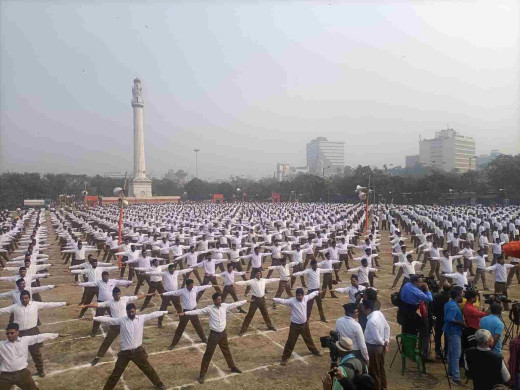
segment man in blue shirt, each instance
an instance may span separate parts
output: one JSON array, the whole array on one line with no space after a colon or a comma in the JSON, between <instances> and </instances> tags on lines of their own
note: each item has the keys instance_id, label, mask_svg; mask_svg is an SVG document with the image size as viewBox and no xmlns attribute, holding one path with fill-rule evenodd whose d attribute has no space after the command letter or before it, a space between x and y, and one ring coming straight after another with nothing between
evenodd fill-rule
<instances>
[{"instance_id":1,"label":"man in blue shirt","mask_svg":"<svg viewBox=\"0 0 520 390\"><path fill-rule=\"evenodd\" d=\"M444 307L444 322L443 331L448 339L448 375L452 377L452 382L460 386L464 386L460 380L459 367L459 362L461 354L461 341L463 321L463 316L458 304L462 302L462 291L459 289L453 289L450 294L451 299Z\"/></svg>"},{"instance_id":2,"label":"man in blue shirt","mask_svg":"<svg viewBox=\"0 0 520 390\"><path fill-rule=\"evenodd\" d=\"M500 303L496 302L491 305L489 309L490 315L483 317L480 321L480 328L488 330L491 334L494 341L492 351L501 356L502 356L502 333L504 328L504 324L501 320L502 307Z\"/></svg>"},{"instance_id":3,"label":"man in blue shirt","mask_svg":"<svg viewBox=\"0 0 520 390\"><path fill-rule=\"evenodd\" d=\"M398 321L402 326L402 333L407 334L412 334L416 335L419 330L425 325L426 318L424 319L416 313L421 301L427 302L431 302L433 298L427 284L422 282L421 278L417 275L411 273L410 278L410 282L404 284L400 292L401 303L399 306L398 317Z\"/></svg>"}]
</instances>

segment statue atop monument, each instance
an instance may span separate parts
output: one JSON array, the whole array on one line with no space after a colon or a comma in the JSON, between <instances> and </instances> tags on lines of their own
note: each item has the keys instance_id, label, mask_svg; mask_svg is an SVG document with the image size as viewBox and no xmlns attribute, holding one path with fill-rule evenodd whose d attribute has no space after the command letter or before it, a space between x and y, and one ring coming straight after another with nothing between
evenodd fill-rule
<instances>
[{"instance_id":1,"label":"statue atop monument","mask_svg":"<svg viewBox=\"0 0 520 390\"><path fill-rule=\"evenodd\" d=\"M139 77L138 77L134 79L134 84L132 88L132 90L133 98L132 103L144 103L142 97L142 92L141 81Z\"/></svg>"}]
</instances>

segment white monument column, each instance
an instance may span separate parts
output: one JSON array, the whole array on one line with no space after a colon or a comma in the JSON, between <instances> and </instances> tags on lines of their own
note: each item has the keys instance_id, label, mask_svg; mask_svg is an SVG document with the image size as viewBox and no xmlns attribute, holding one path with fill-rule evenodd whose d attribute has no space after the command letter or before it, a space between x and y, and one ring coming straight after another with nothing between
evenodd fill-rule
<instances>
[{"instance_id":1,"label":"white monument column","mask_svg":"<svg viewBox=\"0 0 520 390\"><path fill-rule=\"evenodd\" d=\"M142 96L141 80L136 77L132 91L133 97L131 102L133 109L134 141L134 178L132 181L129 196L140 197L152 197L152 183L150 179L146 177L144 138L143 113L144 103Z\"/></svg>"}]
</instances>

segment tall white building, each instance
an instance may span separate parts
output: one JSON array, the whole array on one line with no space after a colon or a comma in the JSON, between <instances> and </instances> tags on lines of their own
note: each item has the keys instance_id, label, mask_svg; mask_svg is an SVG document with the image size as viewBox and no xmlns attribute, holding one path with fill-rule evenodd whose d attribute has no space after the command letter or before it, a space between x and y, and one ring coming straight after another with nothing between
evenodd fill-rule
<instances>
[{"instance_id":1,"label":"tall white building","mask_svg":"<svg viewBox=\"0 0 520 390\"><path fill-rule=\"evenodd\" d=\"M419 145L419 159L421 164L426 167L432 167L449 172L456 169L460 172L465 172L476 169L475 142L472 137L466 137L459 134L454 129L446 128L448 129L436 132L434 139L428 139L420 140Z\"/></svg>"},{"instance_id":2,"label":"tall white building","mask_svg":"<svg viewBox=\"0 0 520 390\"><path fill-rule=\"evenodd\" d=\"M287 163L279 163L277 164L276 173L276 179L279 181L289 180L295 178L298 174L303 173L308 173L309 171L308 167L294 167Z\"/></svg>"},{"instance_id":3,"label":"tall white building","mask_svg":"<svg viewBox=\"0 0 520 390\"><path fill-rule=\"evenodd\" d=\"M306 149L307 165L311 174L324 175L329 175L341 172L345 166L344 151L345 142L329 141L324 137L319 137L308 142Z\"/></svg>"}]
</instances>

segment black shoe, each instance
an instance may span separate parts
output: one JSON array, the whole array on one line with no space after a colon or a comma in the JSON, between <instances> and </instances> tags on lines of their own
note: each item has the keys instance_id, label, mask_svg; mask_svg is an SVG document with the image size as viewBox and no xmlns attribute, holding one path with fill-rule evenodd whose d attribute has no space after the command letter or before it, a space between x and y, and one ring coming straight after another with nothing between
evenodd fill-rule
<instances>
[{"instance_id":1,"label":"black shoe","mask_svg":"<svg viewBox=\"0 0 520 390\"><path fill-rule=\"evenodd\" d=\"M241 370L236 367L232 367L234 368L231 368L231 372L241 374L242 372Z\"/></svg>"},{"instance_id":2,"label":"black shoe","mask_svg":"<svg viewBox=\"0 0 520 390\"><path fill-rule=\"evenodd\" d=\"M168 348L169 350L173 350L175 346L174 345L170 345Z\"/></svg>"},{"instance_id":3,"label":"black shoe","mask_svg":"<svg viewBox=\"0 0 520 390\"><path fill-rule=\"evenodd\" d=\"M245 311L241 309L239 311L240 314L246 314L246 311Z\"/></svg>"},{"instance_id":4,"label":"black shoe","mask_svg":"<svg viewBox=\"0 0 520 390\"><path fill-rule=\"evenodd\" d=\"M241 332L239 333L238 334L239 337L243 337L244 333Z\"/></svg>"},{"instance_id":5,"label":"black shoe","mask_svg":"<svg viewBox=\"0 0 520 390\"><path fill-rule=\"evenodd\" d=\"M204 378L205 377L201 376L198 378L198 382L201 384L205 383L204 382Z\"/></svg>"},{"instance_id":6,"label":"black shoe","mask_svg":"<svg viewBox=\"0 0 520 390\"><path fill-rule=\"evenodd\" d=\"M268 327L268 330L275 331L276 331L278 330L274 327Z\"/></svg>"},{"instance_id":7,"label":"black shoe","mask_svg":"<svg viewBox=\"0 0 520 390\"><path fill-rule=\"evenodd\" d=\"M46 376L44 372L43 371L39 371L37 374L39 377L44 378Z\"/></svg>"},{"instance_id":8,"label":"black shoe","mask_svg":"<svg viewBox=\"0 0 520 390\"><path fill-rule=\"evenodd\" d=\"M162 325L162 323L158 323L158 327L160 330L163 326Z\"/></svg>"},{"instance_id":9,"label":"black shoe","mask_svg":"<svg viewBox=\"0 0 520 390\"><path fill-rule=\"evenodd\" d=\"M94 366L99 362L100 358L96 357L91 361L91 366Z\"/></svg>"},{"instance_id":10,"label":"black shoe","mask_svg":"<svg viewBox=\"0 0 520 390\"><path fill-rule=\"evenodd\" d=\"M319 351L315 351L317 352L312 352L313 355L321 357L322 355L323 354Z\"/></svg>"}]
</instances>

